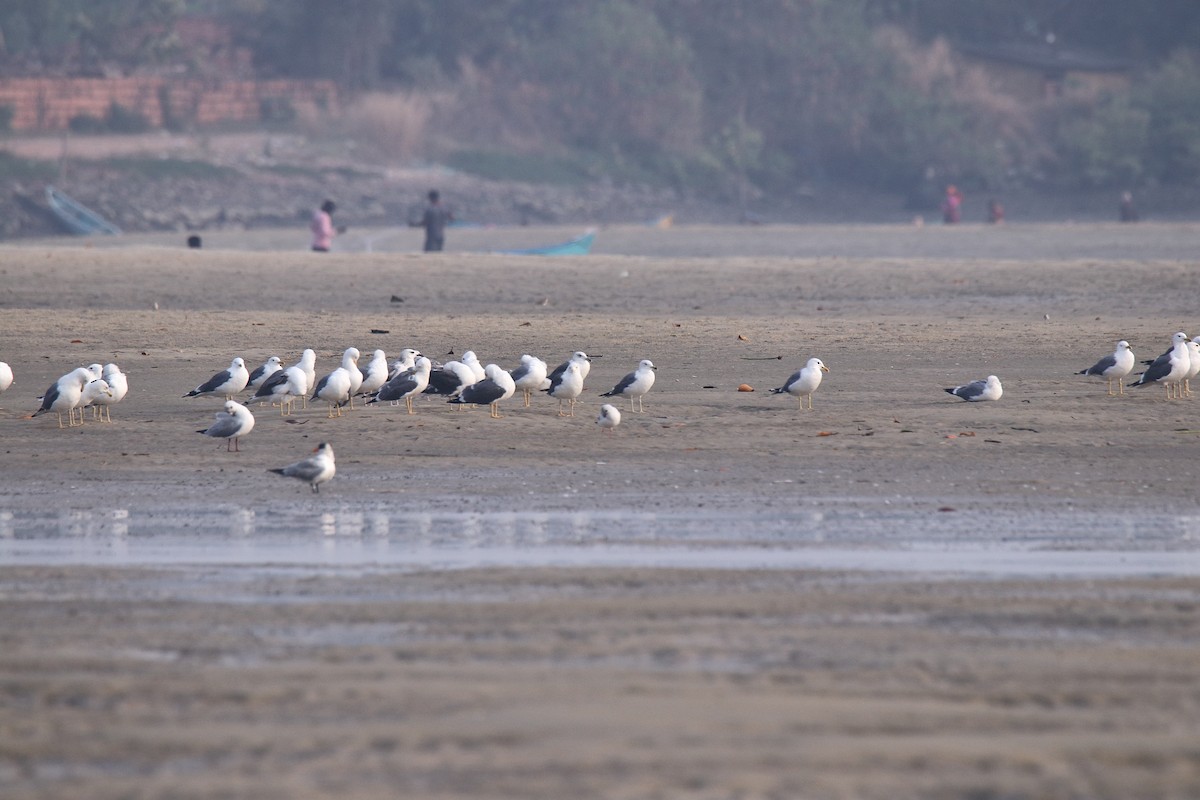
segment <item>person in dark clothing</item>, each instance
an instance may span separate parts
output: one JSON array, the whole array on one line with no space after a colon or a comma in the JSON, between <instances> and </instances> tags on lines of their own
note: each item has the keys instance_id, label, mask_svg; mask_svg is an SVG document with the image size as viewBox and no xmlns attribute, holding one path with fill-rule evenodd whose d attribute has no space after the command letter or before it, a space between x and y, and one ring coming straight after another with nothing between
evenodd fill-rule
<instances>
[{"instance_id":1,"label":"person in dark clothing","mask_svg":"<svg viewBox=\"0 0 1200 800\"><path fill-rule=\"evenodd\" d=\"M1139 216L1133 201L1132 192L1126 191L1122 193L1119 209L1119 220L1122 222L1138 222Z\"/></svg>"},{"instance_id":2,"label":"person in dark clothing","mask_svg":"<svg viewBox=\"0 0 1200 800\"><path fill-rule=\"evenodd\" d=\"M437 252L442 250L444 245L444 231L447 224L453 220L453 214L441 204L439 192L432 189L428 194L428 203L419 222L412 223L412 227L424 227L425 233L424 252Z\"/></svg>"}]
</instances>

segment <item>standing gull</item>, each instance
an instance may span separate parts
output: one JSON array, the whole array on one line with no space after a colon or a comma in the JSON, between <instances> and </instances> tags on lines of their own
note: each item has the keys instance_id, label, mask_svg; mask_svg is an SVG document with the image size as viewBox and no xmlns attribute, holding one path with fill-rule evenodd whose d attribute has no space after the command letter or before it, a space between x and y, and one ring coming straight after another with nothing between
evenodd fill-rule
<instances>
[{"instance_id":1,"label":"standing gull","mask_svg":"<svg viewBox=\"0 0 1200 800\"><path fill-rule=\"evenodd\" d=\"M583 380L579 363L570 362L562 373L556 378L551 379L549 388L544 390L552 397L559 400L558 417L568 416L573 417L575 404L583 389ZM569 403L570 414L563 414L564 400Z\"/></svg>"},{"instance_id":2,"label":"standing gull","mask_svg":"<svg viewBox=\"0 0 1200 800\"><path fill-rule=\"evenodd\" d=\"M511 372L515 385L524 395L524 405L527 409L531 404L532 391L542 389L548 376L548 365L539 358L525 353L521 358L521 365Z\"/></svg>"},{"instance_id":3,"label":"standing gull","mask_svg":"<svg viewBox=\"0 0 1200 800\"><path fill-rule=\"evenodd\" d=\"M231 399L236 394L244 390L249 380L249 374L246 370L244 360L240 357L235 357L227 369L215 374L207 381L198 386L182 397L192 397L216 395L222 395L227 399Z\"/></svg>"},{"instance_id":4,"label":"standing gull","mask_svg":"<svg viewBox=\"0 0 1200 800\"><path fill-rule=\"evenodd\" d=\"M643 359L636 370L624 376L609 392L603 393L601 397L613 397L620 396L629 398L631 403L631 411L645 411L642 403L644 396L649 392L655 381L655 366L651 360ZM637 403L637 409L633 408L635 399Z\"/></svg>"},{"instance_id":5,"label":"standing gull","mask_svg":"<svg viewBox=\"0 0 1200 800\"><path fill-rule=\"evenodd\" d=\"M103 367L102 378L108 385L111 391L110 395L98 397L94 402L94 408L97 413L97 417L111 423L111 406L121 402L126 396L128 392L128 384L127 377L116 363L108 363Z\"/></svg>"},{"instance_id":6,"label":"standing gull","mask_svg":"<svg viewBox=\"0 0 1200 800\"><path fill-rule=\"evenodd\" d=\"M263 364L255 368L249 375L248 383L246 388L257 390L264 380L282 369L280 357L272 355Z\"/></svg>"},{"instance_id":7,"label":"standing gull","mask_svg":"<svg viewBox=\"0 0 1200 800\"><path fill-rule=\"evenodd\" d=\"M322 441L309 457L281 468L272 469L268 471L287 477L293 477L308 483L314 493L319 493L319 485L332 479L336 472L333 447L329 444Z\"/></svg>"},{"instance_id":8,"label":"standing gull","mask_svg":"<svg viewBox=\"0 0 1200 800\"><path fill-rule=\"evenodd\" d=\"M770 390L770 393L775 394L787 393L797 397L800 409L804 409L804 398L808 397L808 409L812 409L812 396L821 383L822 379L822 373L829 371L828 367L818 358L809 358L804 367L791 375L781 387Z\"/></svg>"},{"instance_id":9,"label":"standing gull","mask_svg":"<svg viewBox=\"0 0 1200 800\"><path fill-rule=\"evenodd\" d=\"M1182 397L1181 381L1186 377L1191 365L1191 359L1188 346L1188 338L1185 332L1176 332L1172 338L1172 347L1154 360L1131 386L1143 387L1152 383L1161 381L1165 386L1167 399L1176 399Z\"/></svg>"},{"instance_id":10,"label":"standing gull","mask_svg":"<svg viewBox=\"0 0 1200 800\"><path fill-rule=\"evenodd\" d=\"M80 367L61 377L42 395L42 404L31 416L35 417L42 413L51 411L57 414L59 427L63 427L61 416L63 411L68 411L68 427L75 426L74 410L80 403L84 388L92 379L92 372L87 367Z\"/></svg>"},{"instance_id":11,"label":"standing gull","mask_svg":"<svg viewBox=\"0 0 1200 800\"><path fill-rule=\"evenodd\" d=\"M614 406L610 404L603 404L596 419L597 425L611 435L613 429L619 425L621 421L621 412Z\"/></svg>"},{"instance_id":12,"label":"standing gull","mask_svg":"<svg viewBox=\"0 0 1200 800\"><path fill-rule=\"evenodd\" d=\"M456 397L462 390L478 381L476 373L467 365L459 361L451 361L430 372L428 384L423 393Z\"/></svg>"},{"instance_id":13,"label":"standing gull","mask_svg":"<svg viewBox=\"0 0 1200 800\"><path fill-rule=\"evenodd\" d=\"M431 361L423 356L419 356L413 368L400 373L385 384L368 403L390 402L394 404L400 400L404 400L409 415L415 413L413 407L413 397L424 392L429 382L431 366Z\"/></svg>"},{"instance_id":14,"label":"standing gull","mask_svg":"<svg viewBox=\"0 0 1200 800\"><path fill-rule=\"evenodd\" d=\"M461 404L488 404L490 408L490 417L499 419L498 403L511 397L516 391L515 383L509 373L495 364L488 364L485 368L485 378L463 389L459 395L447 402Z\"/></svg>"},{"instance_id":15,"label":"standing gull","mask_svg":"<svg viewBox=\"0 0 1200 800\"><path fill-rule=\"evenodd\" d=\"M591 365L591 359L584 351L576 351L570 356L568 360L560 364L551 371L547 377L552 382L559 380L570 364L576 364L580 374L580 381L585 380L590 373ZM543 389L548 388L543 384Z\"/></svg>"},{"instance_id":16,"label":"standing gull","mask_svg":"<svg viewBox=\"0 0 1200 800\"><path fill-rule=\"evenodd\" d=\"M994 375L990 375L984 380L978 380L952 388L943 390L968 402L989 401L999 400L1002 395L1003 389L1000 380Z\"/></svg>"},{"instance_id":17,"label":"standing gull","mask_svg":"<svg viewBox=\"0 0 1200 800\"><path fill-rule=\"evenodd\" d=\"M350 401L352 394L352 381L350 373L344 366L340 366L328 374L322 377L318 382L312 393L312 400L323 399L329 404L328 418L342 415L341 407Z\"/></svg>"},{"instance_id":18,"label":"standing gull","mask_svg":"<svg viewBox=\"0 0 1200 800\"><path fill-rule=\"evenodd\" d=\"M249 409L236 401L229 400L224 403L224 410L216 413L214 421L209 428L197 431L197 433L216 438L227 438L227 451L240 452L239 439L251 432L255 423L255 418Z\"/></svg>"},{"instance_id":19,"label":"standing gull","mask_svg":"<svg viewBox=\"0 0 1200 800\"><path fill-rule=\"evenodd\" d=\"M360 351L354 347L349 347L344 352L341 367L346 370L350 380L350 385L349 400L350 408L354 409L353 400L354 396L359 393L362 384L364 379L364 375L358 366L358 362L361 356Z\"/></svg>"},{"instance_id":20,"label":"standing gull","mask_svg":"<svg viewBox=\"0 0 1200 800\"><path fill-rule=\"evenodd\" d=\"M98 378L87 383L82 391L79 405L80 413L80 422L82 423L85 408L92 406L94 420L100 419L98 406L105 405L107 401L111 401L113 393L108 383L102 378Z\"/></svg>"},{"instance_id":21,"label":"standing gull","mask_svg":"<svg viewBox=\"0 0 1200 800\"><path fill-rule=\"evenodd\" d=\"M1188 343L1190 363L1190 368L1184 377L1183 382L1183 392L1185 397L1191 397L1190 380L1200 374L1200 336L1194 338Z\"/></svg>"},{"instance_id":22,"label":"standing gull","mask_svg":"<svg viewBox=\"0 0 1200 800\"><path fill-rule=\"evenodd\" d=\"M406 371L412 369L416 362L416 358L422 355L419 351L411 348L405 348L400 351L399 357L390 364L389 380Z\"/></svg>"},{"instance_id":23,"label":"standing gull","mask_svg":"<svg viewBox=\"0 0 1200 800\"><path fill-rule=\"evenodd\" d=\"M363 372L363 380L358 389L358 395L370 395L376 392L388 381L389 371L385 352L381 349L376 349Z\"/></svg>"},{"instance_id":24,"label":"standing gull","mask_svg":"<svg viewBox=\"0 0 1200 800\"><path fill-rule=\"evenodd\" d=\"M5 362L0 361L0 393L2 393L12 385L14 378L11 367Z\"/></svg>"},{"instance_id":25,"label":"standing gull","mask_svg":"<svg viewBox=\"0 0 1200 800\"><path fill-rule=\"evenodd\" d=\"M1105 379L1107 387L1107 392L1110 396L1114 396L1113 385L1117 386L1118 390L1117 394L1123 394L1123 380L1133 369L1135 362L1135 357L1127 341L1123 340L1117 342L1115 351L1111 354L1100 359L1092 366L1076 374L1100 377Z\"/></svg>"},{"instance_id":26,"label":"standing gull","mask_svg":"<svg viewBox=\"0 0 1200 800\"><path fill-rule=\"evenodd\" d=\"M306 372L298 365L294 365L284 370L280 370L269 377L261 384L251 400L257 400L280 403L281 416L285 416L291 413L291 406L295 399L307 397L308 386Z\"/></svg>"}]
</instances>

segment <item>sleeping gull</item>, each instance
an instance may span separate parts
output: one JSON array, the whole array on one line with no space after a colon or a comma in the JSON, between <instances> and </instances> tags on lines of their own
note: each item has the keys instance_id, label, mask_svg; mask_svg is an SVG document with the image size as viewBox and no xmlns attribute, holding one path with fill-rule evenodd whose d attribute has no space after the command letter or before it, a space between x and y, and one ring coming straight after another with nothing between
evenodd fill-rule
<instances>
[{"instance_id":1,"label":"sleeping gull","mask_svg":"<svg viewBox=\"0 0 1200 800\"><path fill-rule=\"evenodd\" d=\"M517 388L522 391L524 398L524 405L527 409L531 404L532 391L542 389L548 376L548 365L541 359L525 353L521 358L521 364L510 373Z\"/></svg>"},{"instance_id":2,"label":"sleeping gull","mask_svg":"<svg viewBox=\"0 0 1200 800\"><path fill-rule=\"evenodd\" d=\"M93 403L98 417L111 423L111 406L121 402L126 396L128 392L128 384L127 377L116 363L108 363L103 367L102 376L111 391L111 395L98 397Z\"/></svg>"},{"instance_id":3,"label":"sleeping gull","mask_svg":"<svg viewBox=\"0 0 1200 800\"><path fill-rule=\"evenodd\" d=\"M303 351L301 357L295 366L303 371L306 378L305 389L301 391L300 397L302 402L302 407L307 409L307 390L315 385L316 379L315 365L316 355L312 349L308 348Z\"/></svg>"},{"instance_id":4,"label":"sleeping gull","mask_svg":"<svg viewBox=\"0 0 1200 800\"><path fill-rule=\"evenodd\" d=\"M57 414L59 427L63 428L61 415L64 410L68 412L68 427L75 427L74 409L79 405L84 388L92 379L92 372L87 367L80 367L60 377L42 396L42 404L31 416L35 417L44 412L53 411Z\"/></svg>"},{"instance_id":5,"label":"sleeping gull","mask_svg":"<svg viewBox=\"0 0 1200 800\"><path fill-rule=\"evenodd\" d=\"M800 409L804 409L804 398L808 397L808 409L812 409L812 396L821 383L823 377L822 373L829 371L828 367L818 358L813 357L809 359L804 367L791 375L783 385L769 391L773 394L787 393L797 397Z\"/></svg>"},{"instance_id":6,"label":"sleeping gull","mask_svg":"<svg viewBox=\"0 0 1200 800\"><path fill-rule=\"evenodd\" d=\"M600 408L599 414L596 419L597 425L611 435L613 429L619 425L621 421L621 412L614 406L610 404L603 404Z\"/></svg>"},{"instance_id":7,"label":"sleeping gull","mask_svg":"<svg viewBox=\"0 0 1200 800\"><path fill-rule=\"evenodd\" d=\"M354 396L358 393L363 382L364 376L358 365L361 354L359 350L353 346L344 350L341 368L345 369L350 379L349 405L352 410L354 408L353 401Z\"/></svg>"},{"instance_id":8,"label":"sleeping gull","mask_svg":"<svg viewBox=\"0 0 1200 800\"><path fill-rule=\"evenodd\" d=\"M445 362L440 368L431 371L425 393L455 397L465 388L477 382L478 378L475 372L467 365L459 361Z\"/></svg>"},{"instance_id":9,"label":"sleeping gull","mask_svg":"<svg viewBox=\"0 0 1200 800\"><path fill-rule=\"evenodd\" d=\"M1002 395L1003 389L1000 380L994 375L990 375L984 380L978 380L952 388L943 390L968 402L999 400Z\"/></svg>"},{"instance_id":10,"label":"sleeping gull","mask_svg":"<svg viewBox=\"0 0 1200 800\"><path fill-rule=\"evenodd\" d=\"M1190 380L1200 374L1200 336L1194 338L1188 343L1190 363L1190 368L1183 381L1183 387L1184 395L1188 397L1193 396L1190 387Z\"/></svg>"},{"instance_id":11,"label":"sleeping gull","mask_svg":"<svg viewBox=\"0 0 1200 800\"><path fill-rule=\"evenodd\" d=\"M402 372L388 381L368 403L390 402L394 404L400 400L404 399L409 415L415 413L413 407L413 397L425 391L429 381L431 365L431 361L423 356L419 356L416 360L414 367L409 370Z\"/></svg>"},{"instance_id":12,"label":"sleeping gull","mask_svg":"<svg viewBox=\"0 0 1200 800\"><path fill-rule=\"evenodd\" d=\"M1135 362L1135 357L1127 341L1123 340L1117 342L1115 351L1099 360L1092 366L1076 374L1100 377L1105 379L1107 387L1107 392L1110 396L1114 395L1113 388L1114 382L1118 389L1118 394L1123 394L1123 380L1133 369Z\"/></svg>"},{"instance_id":13,"label":"sleeping gull","mask_svg":"<svg viewBox=\"0 0 1200 800\"><path fill-rule=\"evenodd\" d=\"M255 423L255 418L249 409L236 401L229 400L224 403L224 410L216 413L214 422L207 428L196 432L210 437L227 439L227 451L240 452L239 439L251 432Z\"/></svg>"},{"instance_id":14,"label":"sleeping gull","mask_svg":"<svg viewBox=\"0 0 1200 800\"><path fill-rule=\"evenodd\" d=\"M479 360L476 354L473 350L467 350L462 355L459 360L469 368L470 368L475 375L477 381L481 381L486 378L485 369Z\"/></svg>"},{"instance_id":15,"label":"sleeping gull","mask_svg":"<svg viewBox=\"0 0 1200 800\"><path fill-rule=\"evenodd\" d=\"M272 469L268 471L287 477L292 477L307 482L314 493L318 493L320 484L328 481L333 478L336 472L333 448L329 443L321 442L310 457L281 468Z\"/></svg>"},{"instance_id":16,"label":"sleeping gull","mask_svg":"<svg viewBox=\"0 0 1200 800\"><path fill-rule=\"evenodd\" d=\"M1156 358L1131 386L1139 387L1160 381L1165 385L1167 399L1175 399L1183 397L1180 384L1190 370L1191 362L1186 333L1178 332L1173 335L1171 349Z\"/></svg>"},{"instance_id":17,"label":"sleeping gull","mask_svg":"<svg viewBox=\"0 0 1200 800\"><path fill-rule=\"evenodd\" d=\"M637 411L645 411L641 401L654 385L656 367L650 359L643 359L636 370L624 376L609 392L603 393L601 397L613 397L620 396L629 398L631 403L631 413L635 410L633 401L637 401Z\"/></svg>"},{"instance_id":18,"label":"sleeping gull","mask_svg":"<svg viewBox=\"0 0 1200 800\"><path fill-rule=\"evenodd\" d=\"M575 404L583 389L583 379L580 365L575 362L568 362L567 367L560 375L550 380L550 387L544 390L552 397L559 400L558 417L568 416L573 417ZM563 401L569 402L570 414L563 414Z\"/></svg>"},{"instance_id":19,"label":"sleeping gull","mask_svg":"<svg viewBox=\"0 0 1200 800\"><path fill-rule=\"evenodd\" d=\"M88 382L84 387L79 403L80 415L80 423L82 425L85 407L93 406L93 419L98 419L98 414L95 405L101 404L106 400L112 400L112 391L108 383L102 377Z\"/></svg>"},{"instance_id":20,"label":"sleeping gull","mask_svg":"<svg viewBox=\"0 0 1200 800\"><path fill-rule=\"evenodd\" d=\"M385 352L381 349L376 349L362 374L363 380L359 387L357 394L362 395L370 395L375 393L388 381L389 371Z\"/></svg>"},{"instance_id":21,"label":"sleeping gull","mask_svg":"<svg viewBox=\"0 0 1200 800\"><path fill-rule=\"evenodd\" d=\"M12 385L14 379L13 372L10 366L5 362L0 361L0 393L2 393Z\"/></svg>"},{"instance_id":22,"label":"sleeping gull","mask_svg":"<svg viewBox=\"0 0 1200 800\"><path fill-rule=\"evenodd\" d=\"M249 374L241 357L235 357L227 369L215 374L207 381L198 386L182 397L194 397L214 395L222 395L227 399L231 399L236 394L244 390L249 380Z\"/></svg>"},{"instance_id":23,"label":"sleeping gull","mask_svg":"<svg viewBox=\"0 0 1200 800\"><path fill-rule=\"evenodd\" d=\"M490 408L490 417L499 419L498 403L511 397L516 392L516 386L510 374L495 364L488 364L485 368L485 378L463 389L459 395L447 402L459 404L488 404Z\"/></svg>"},{"instance_id":24,"label":"sleeping gull","mask_svg":"<svg viewBox=\"0 0 1200 800\"><path fill-rule=\"evenodd\" d=\"M341 407L350 401L351 396L352 380L349 370L343 365L324 376L318 381L310 399L314 400L321 399L326 401L329 405L328 418L342 415Z\"/></svg>"}]
</instances>

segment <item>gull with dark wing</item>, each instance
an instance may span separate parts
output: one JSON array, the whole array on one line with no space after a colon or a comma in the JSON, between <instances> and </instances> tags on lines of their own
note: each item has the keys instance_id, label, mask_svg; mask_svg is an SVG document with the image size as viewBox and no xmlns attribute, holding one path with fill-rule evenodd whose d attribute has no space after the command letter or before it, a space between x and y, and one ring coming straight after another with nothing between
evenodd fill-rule
<instances>
[{"instance_id":1,"label":"gull with dark wing","mask_svg":"<svg viewBox=\"0 0 1200 800\"><path fill-rule=\"evenodd\" d=\"M1111 397L1115 394L1123 394L1123 380L1133 369L1135 362L1135 357L1127 341L1121 340L1116 343L1116 348L1112 354L1102 357L1092 366L1081 371L1077 374L1104 378L1107 386L1107 392ZM1113 391L1114 383L1118 389L1118 393Z\"/></svg>"},{"instance_id":2,"label":"gull with dark wing","mask_svg":"<svg viewBox=\"0 0 1200 800\"><path fill-rule=\"evenodd\" d=\"M454 404L489 405L491 418L500 418L498 403L511 397L516 392L516 386L510 374L495 364L488 364L485 368L485 378L463 389L458 396L447 401Z\"/></svg>"},{"instance_id":3,"label":"gull with dark wing","mask_svg":"<svg viewBox=\"0 0 1200 800\"><path fill-rule=\"evenodd\" d=\"M978 380L963 385L943 390L968 402L991 401L999 400L1004 390L998 377L990 374L986 379Z\"/></svg>"},{"instance_id":4,"label":"gull with dark wing","mask_svg":"<svg viewBox=\"0 0 1200 800\"><path fill-rule=\"evenodd\" d=\"M235 357L227 369L217 373L182 397L192 397L221 395L228 399L232 399L234 395L243 391L247 386L249 379L249 374L241 357Z\"/></svg>"},{"instance_id":5,"label":"gull with dark wing","mask_svg":"<svg viewBox=\"0 0 1200 800\"><path fill-rule=\"evenodd\" d=\"M808 397L808 409L812 409L812 396L822 382L823 373L830 370L819 358L809 358L804 367L791 375L783 385L769 391L773 394L787 393L797 397L800 409L804 409L804 399Z\"/></svg>"},{"instance_id":6,"label":"gull with dark wing","mask_svg":"<svg viewBox=\"0 0 1200 800\"><path fill-rule=\"evenodd\" d=\"M214 421L208 428L196 432L214 438L225 438L227 442L227 451L240 452L239 439L253 430L255 419L251 411L245 406L233 400L227 400L224 405L224 410L216 413Z\"/></svg>"},{"instance_id":7,"label":"gull with dark wing","mask_svg":"<svg viewBox=\"0 0 1200 800\"><path fill-rule=\"evenodd\" d=\"M517 389L523 393L525 408L530 407L532 392L543 388L548 377L548 365L541 359L525 353L521 358L521 364L510 373Z\"/></svg>"},{"instance_id":8,"label":"gull with dark wing","mask_svg":"<svg viewBox=\"0 0 1200 800\"><path fill-rule=\"evenodd\" d=\"M624 376L609 392L603 393L601 397L627 397L631 403L631 411L645 411L642 402L644 397L650 390L654 384L656 367L650 359L643 359L636 370ZM637 406L635 410L634 406L635 399Z\"/></svg>"}]
</instances>

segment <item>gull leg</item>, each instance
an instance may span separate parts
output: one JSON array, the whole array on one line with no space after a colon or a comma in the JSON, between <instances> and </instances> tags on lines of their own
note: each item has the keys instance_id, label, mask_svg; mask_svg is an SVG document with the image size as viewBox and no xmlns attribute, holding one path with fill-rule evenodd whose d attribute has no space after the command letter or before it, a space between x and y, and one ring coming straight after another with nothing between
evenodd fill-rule
<instances>
[{"instance_id":1,"label":"gull leg","mask_svg":"<svg viewBox=\"0 0 1200 800\"><path fill-rule=\"evenodd\" d=\"M498 410L498 403L492 403L490 407L491 411L490 416L497 419L502 417Z\"/></svg>"},{"instance_id":2,"label":"gull leg","mask_svg":"<svg viewBox=\"0 0 1200 800\"><path fill-rule=\"evenodd\" d=\"M1118 390L1118 395L1124 395L1124 389L1123 378L1117 378Z\"/></svg>"},{"instance_id":3,"label":"gull leg","mask_svg":"<svg viewBox=\"0 0 1200 800\"><path fill-rule=\"evenodd\" d=\"M413 400L412 395L407 395L405 398L405 402L408 414L412 415L415 413L413 405Z\"/></svg>"},{"instance_id":4,"label":"gull leg","mask_svg":"<svg viewBox=\"0 0 1200 800\"><path fill-rule=\"evenodd\" d=\"M531 390L527 388L523 389L524 401L524 407L527 408L531 407Z\"/></svg>"},{"instance_id":5,"label":"gull leg","mask_svg":"<svg viewBox=\"0 0 1200 800\"><path fill-rule=\"evenodd\" d=\"M570 411L569 415L572 419L574 417L575 407L577 401L576 398L571 398L569 401L569 411Z\"/></svg>"}]
</instances>

